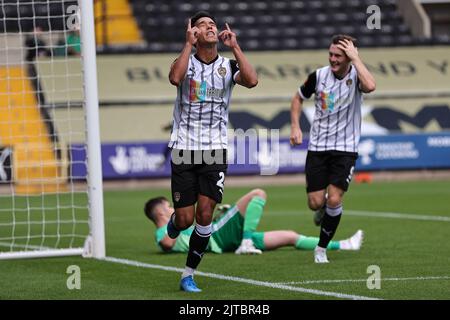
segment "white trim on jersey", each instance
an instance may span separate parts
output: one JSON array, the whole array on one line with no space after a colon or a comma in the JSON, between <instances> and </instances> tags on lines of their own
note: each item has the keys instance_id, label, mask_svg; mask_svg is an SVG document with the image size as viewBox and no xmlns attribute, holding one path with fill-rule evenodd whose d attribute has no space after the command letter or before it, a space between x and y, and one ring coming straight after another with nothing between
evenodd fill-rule
<instances>
[{"instance_id":1,"label":"white trim on jersey","mask_svg":"<svg viewBox=\"0 0 450 320\"><path fill-rule=\"evenodd\" d=\"M233 76L234 83L236 83L236 78L237 76L240 72L240 70L238 70Z\"/></svg>"},{"instance_id":2,"label":"white trim on jersey","mask_svg":"<svg viewBox=\"0 0 450 320\"><path fill-rule=\"evenodd\" d=\"M298 92L300 96L302 99L302 100L306 100L309 98L306 98L302 92L301 87L299 87Z\"/></svg>"}]
</instances>

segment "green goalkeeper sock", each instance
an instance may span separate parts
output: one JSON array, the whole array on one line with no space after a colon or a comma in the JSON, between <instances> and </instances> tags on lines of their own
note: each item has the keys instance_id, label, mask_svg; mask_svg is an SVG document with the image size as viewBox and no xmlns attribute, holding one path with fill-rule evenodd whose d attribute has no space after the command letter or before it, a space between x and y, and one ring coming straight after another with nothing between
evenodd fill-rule
<instances>
[{"instance_id":1,"label":"green goalkeeper sock","mask_svg":"<svg viewBox=\"0 0 450 320\"><path fill-rule=\"evenodd\" d=\"M251 239L252 233L255 232L260 221L263 211L266 200L260 197L256 196L249 201L245 214L243 229L243 239Z\"/></svg>"},{"instance_id":2,"label":"green goalkeeper sock","mask_svg":"<svg viewBox=\"0 0 450 320\"><path fill-rule=\"evenodd\" d=\"M319 237L308 237L301 235L300 235L295 245L296 249L303 250L314 250L314 249L317 245L319 241ZM327 249L332 250L339 250L340 246L339 241L330 241L329 245L328 243Z\"/></svg>"}]
</instances>

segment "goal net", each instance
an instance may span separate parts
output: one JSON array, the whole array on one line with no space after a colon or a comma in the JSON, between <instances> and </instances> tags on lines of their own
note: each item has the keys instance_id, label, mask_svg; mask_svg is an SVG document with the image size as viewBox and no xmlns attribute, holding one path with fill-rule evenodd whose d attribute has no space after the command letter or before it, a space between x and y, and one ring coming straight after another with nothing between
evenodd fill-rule
<instances>
[{"instance_id":1,"label":"goal net","mask_svg":"<svg viewBox=\"0 0 450 320\"><path fill-rule=\"evenodd\" d=\"M92 1L42 0L1 0L0 8L0 259L72 255L104 257L103 207L98 116L93 7Z\"/></svg>"}]
</instances>

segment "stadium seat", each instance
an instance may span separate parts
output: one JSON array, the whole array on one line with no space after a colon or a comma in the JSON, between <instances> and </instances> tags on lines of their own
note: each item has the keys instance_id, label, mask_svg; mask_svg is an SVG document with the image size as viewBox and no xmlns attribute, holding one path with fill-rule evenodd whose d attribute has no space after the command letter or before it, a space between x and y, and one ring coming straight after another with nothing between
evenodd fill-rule
<instances>
[{"instance_id":1,"label":"stadium seat","mask_svg":"<svg viewBox=\"0 0 450 320\"><path fill-rule=\"evenodd\" d=\"M30 2L32 1L22 2L15 0L2 0L2 9L0 15L3 20L0 29L3 32L16 32L20 31L25 32L31 32L36 25L41 26L44 30L48 30L50 28L53 30L61 30L66 28L63 13L67 12L67 8L71 5L76 5L78 1L74 0L64 1L63 5L60 3L46 3L42 1ZM48 19L49 15L53 18ZM19 17L23 19L18 20Z\"/></svg>"},{"instance_id":2,"label":"stadium seat","mask_svg":"<svg viewBox=\"0 0 450 320\"><path fill-rule=\"evenodd\" d=\"M262 42L264 46L267 50L275 50L280 48L280 43L279 39L275 38L269 38L271 39L262 40Z\"/></svg>"},{"instance_id":3,"label":"stadium seat","mask_svg":"<svg viewBox=\"0 0 450 320\"><path fill-rule=\"evenodd\" d=\"M404 24L395 0L249 0L232 0L220 2L206 2L198 0L189 1L185 0L130 0L134 16L147 43L147 51L161 52L175 50L185 36L184 29L188 16L199 10L209 11L216 17L219 30L223 28L225 23L229 23L246 45L247 50L297 49L308 48L322 48L329 42L330 36L336 33L350 34L359 39L362 46L417 45L428 43L449 44L444 27L435 27L443 36L428 40L413 37L408 27ZM3 9L0 15L4 21L0 26L0 32L32 31L35 24L40 25L45 29L60 30L65 29L64 14L69 5L77 4L76 0L64 1L64 8L60 3L24 2L17 0L3 0ZM366 12L367 6L377 4L382 10L382 27L379 31L367 29L366 22L368 16ZM49 14L62 16L51 20L50 27L46 18ZM17 16L35 18L18 21ZM446 13L441 13L442 17L447 18ZM279 28L277 33L271 28Z\"/></svg>"}]
</instances>

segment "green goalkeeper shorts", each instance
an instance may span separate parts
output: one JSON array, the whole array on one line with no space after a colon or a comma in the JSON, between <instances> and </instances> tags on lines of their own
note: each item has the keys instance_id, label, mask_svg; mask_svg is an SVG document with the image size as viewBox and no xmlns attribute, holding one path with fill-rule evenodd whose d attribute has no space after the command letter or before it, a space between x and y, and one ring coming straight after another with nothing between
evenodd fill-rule
<instances>
[{"instance_id":1,"label":"green goalkeeper shorts","mask_svg":"<svg viewBox=\"0 0 450 320\"><path fill-rule=\"evenodd\" d=\"M218 220L213 223L213 229L212 238L222 250L222 252L229 252L234 251L238 248L241 243L243 236L243 231L244 219L240 213L235 204L222 216ZM264 232L254 232L252 235L252 239L255 247L261 250L265 250L264 241Z\"/></svg>"},{"instance_id":2,"label":"green goalkeeper shorts","mask_svg":"<svg viewBox=\"0 0 450 320\"><path fill-rule=\"evenodd\" d=\"M212 237L219 247L225 252L233 251L238 248L242 240L244 219L241 214L240 214L236 205L234 205L223 215L216 221L213 224L212 229L213 227Z\"/></svg>"}]
</instances>

